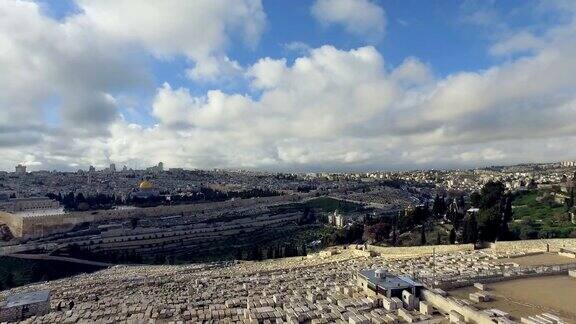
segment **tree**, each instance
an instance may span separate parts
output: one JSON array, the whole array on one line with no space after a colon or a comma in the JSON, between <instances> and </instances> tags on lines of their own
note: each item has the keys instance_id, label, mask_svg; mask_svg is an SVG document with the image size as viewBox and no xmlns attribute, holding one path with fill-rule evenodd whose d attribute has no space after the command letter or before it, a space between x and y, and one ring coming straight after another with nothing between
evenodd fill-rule
<instances>
[{"instance_id":1,"label":"tree","mask_svg":"<svg viewBox=\"0 0 576 324\"><path fill-rule=\"evenodd\" d=\"M134 217L133 216L130 220L130 225L132 230L134 230L138 225L138 218Z\"/></svg>"},{"instance_id":2,"label":"tree","mask_svg":"<svg viewBox=\"0 0 576 324\"><path fill-rule=\"evenodd\" d=\"M508 223L512 220L513 216L512 203L512 199L511 195L506 195L503 200L502 215L501 220L496 238L498 240L505 240L510 239L511 235L508 225Z\"/></svg>"},{"instance_id":3,"label":"tree","mask_svg":"<svg viewBox=\"0 0 576 324\"><path fill-rule=\"evenodd\" d=\"M462 238L463 243L476 243L476 242L478 238L478 225L476 217L473 213L472 215L467 216L464 221L463 227Z\"/></svg>"},{"instance_id":4,"label":"tree","mask_svg":"<svg viewBox=\"0 0 576 324\"><path fill-rule=\"evenodd\" d=\"M440 245L442 244L440 232L439 231L437 232L436 245Z\"/></svg>"},{"instance_id":5,"label":"tree","mask_svg":"<svg viewBox=\"0 0 576 324\"><path fill-rule=\"evenodd\" d=\"M482 198L481 197L480 193L476 192L473 192L470 196L470 202L472 207L479 207L481 203Z\"/></svg>"},{"instance_id":6,"label":"tree","mask_svg":"<svg viewBox=\"0 0 576 324\"><path fill-rule=\"evenodd\" d=\"M266 258L269 259L273 259L275 258L274 253L274 248L272 247L268 247L267 249L267 253L265 254L267 254Z\"/></svg>"},{"instance_id":7,"label":"tree","mask_svg":"<svg viewBox=\"0 0 576 324\"><path fill-rule=\"evenodd\" d=\"M361 241L364 231L364 226L365 225L356 223L351 226L347 229L345 231L345 243L349 244L350 243L354 243L358 241Z\"/></svg>"},{"instance_id":8,"label":"tree","mask_svg":"<svg viewBox=\"0 0 576 324\"><path fill-rule=\"evenodd\" d=\"M315 222L316 222L316 216L313 209L307 206L306 206L303 211L303 213L301 217L300 217L298 221L298 225L311 224Z\"/></svg>"},{"instance_id":9,"label":"tree","mask_svg":"<svg viewBox=\"0 0 576 324\"><path fill-rule=\"evenodd\" d=\"M504 199L504 200L503 221L507 223L511 221L513 217L512 200L513 200L511 195L506 195Z\"/></svg>"},{"instance_id":10,"label":"tree","mask_svg":"<svg viewBox=\"0 0 576 324\"><path fill-rule=\"evenodd\" d=\"M12 272L8 272L5 277L4 281L4 285L8 288L11 288L15 286L14 274Z\"/></svg>"},{"instance_id":11,"label":"tree","mask_svg":"<svg viewBox=\"0 0 576 324\"><path fill-rule=\"evenodd\" d=\"M390 232L390 225L383 222L382 222L369 226L364 226L364 232L362 238L365 241L374 242L378 242L382 241L389 236Z\"/></svg>"},{"instance_id":12,"label":"tree","mask_svg":"<svg viewBox=\"0 0 576 324\"><path fill-rule=\"evenodd\" d=\"M86 198L84 197L83 192L82 194L81 192L77 194L75 200L76 198L76 203L81 203L86 202Z\"/></svg>"},{"instance_id":13,"label":"tree","mask_svg":"<svg viewBox=\"0 0 576 324\"><path fill-rule=\"evenodd\" d=\"M442 197L437 194L435 197L432 210L435 217L439 217L444 215L446 213L446 209L447 209L445 201L445 197L443 195Z\"/></svg>"},{"instance_id":14,"label":"tree","mask_svg":"<svg viewBox=\"0 0 576 324\"><path fill-rule=\"evenodd\" d=\"M490 208L496 205L500 204L503 195L505 191L505 186L500 182L496 182L490 181L485 184L481 190L481 198L479 207L482 209Z\"/></svg>"},{"instance_id":15,"label":"tree","mask_svg":"<svg viewBox=\"0 0 576 324\"><path fill-rule=\"evenodd\" d=\"M242 256L243 252L241 248L239 247L235 249L235 259L238 260L242 260L243 258Z\"/></svg>"},{"instance_id":16,"label":"tree","mask_svg":"<svg viewBox=\"0 0 576 324\"><path fill-rule=\"evenodd\" d=\"M396 213L394 216L392 228L392 239L391 244L394 246L396 246L398 241L398 217L400 213Z\"/></svg>"},{"instance_id":17,"label":"tree","mask_svg":"<svg viewBox=\"0 0 576 324\"><path fill-rule=\"evenodd\" d=\"M421 232L420 245L426 245L426 238L425 227L423 224L421 227Z\"/></svg>"},{"instance_id":18,"label":"tree","mask_svg":"<svg viewBox=\"0 0 576 324\"><path fill-rule=\"evenodd\" d=\"M430 211L427 204L424 205L418 206L416 206L411 212L407 213L408 218L406 217L402 218L401 221L405 218L407 218L405 224L405 230L411 230L414 225L418 224L422 224L426 222L429 218L430 216Z\"/></svg>"},{"instance_id":19,"label":"tree","mask_svg":"<svg viewBox=\"0 0 576 324\"><path fill-rule=\"evenodd\" d=\"M465 206L465 200L463 195L460 195L458 199L458 202L457 203L460 208L464 208Z\"/></svg>"},{"instance_id":20,"label":"tree","mask_svg":"<svg viewBox=\"0 0 576 324\"><path fill-rule=\"evenodd\" d=\"M575 190L573 186L570 191L569 198L565 199L565 204L566 210L570 210L575 204Z\"/></svg>"},{"instance_id":21,"label":"tree","mask_svg":"<svg viewBox=\"0 0 576 324\"><path fill-rule=\"evenodd\" d=\"M456 232L454 228L452 228L449 234L449 240L450 244L455 244L456 240Z\"/></svg>"},{"instance_id":22,"label":"tree","mask_svg":"<svg viewBox=\"0 0 576 324\"><path fill-rule=\"evenodd\" d=\"M449 210L446 215L447 218L452 224L456 229L459 229L464 215L454 210Z\"/></svg>"},{"instance_id":23,"label":"tree","mask_svg":"<svg viewBox=\"0 0 576 324\"><path fill-rule=\"evenodd\" d=\"M306 244L302 244L301 248L301 252L303 256L307 256L307 249Z\"/></svg>"},{"instance_id":24,"label":"tree","mask_svg":"<svg viewBox=\"0 0 576 324\"><path fill-rule=\"evenodd\" d=\"M538 236L538 231L533 227L532 222L523 222L525 223L521 225L520 229L519 238L523 240L532 239L536 239Z\"/></svg>"},{"instance_id":25,"label":"tree","mask_svg":"<svg viewBox=\"0 0 576 324\"><path fill-rule=\"evenodd\" d=\"M501 226L502 221L501 219L500 206L492 206L492 207L480 210L478 214L478 227L480 234L480 239L484 241L495 241Z\"/></svg>"}]
</instances>

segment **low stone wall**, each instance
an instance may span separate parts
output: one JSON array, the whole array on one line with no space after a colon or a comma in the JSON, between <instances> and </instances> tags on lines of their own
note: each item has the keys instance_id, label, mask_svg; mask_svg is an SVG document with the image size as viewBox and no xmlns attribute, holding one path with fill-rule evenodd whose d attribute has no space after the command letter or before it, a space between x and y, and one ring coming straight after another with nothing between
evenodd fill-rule
<instances>
[{"instance_id":1,"label":"low stone wall","mask_svg":"<svg viewBox=\"0 0 576 324\"><path fill-rule=\"evenodd\" d=\"M460 244L458 245L441 245L425 246L403 247L385 247L370 245L367 246L367 249L383 256L407 256L430 255L434 253L440 254L463 251L470 251L474 250L474 244Z\"/></svg>"},{"instance_id":2,"label":"low stone wall","mask_svg":"<svg viewBox=\"0 0 576 324\"><path fill-rule=\"evenodd\" d=\"M544 252L548 251L553 252L558 252L562 248L576 249L576 238L567 238L563 239L547 239L533 240L511 241L499 241L495 243L492 243L488 246L495 251L512 252L522 252L526 253L539 252Z\"/></svg>"},{"instance_id":3,"label":"low stone wall","mask_svg":"<svg viewBox=\"0 0 576 324\"><path fill-rule=\"evenodd\" d=\"M573 270L569 270L564 267L558 269L541 272L535 272L519 274L512 276L495 276L489 277L475 278L471 280L465 281L461 281L443 282L435 287L445 290L452 290L464 287L468 287L472 285L477 282L485 284L489 284L520 279L535 278L539 277L552 276L564 275L569 274L569 271L575 271Z\"/></svg>"},{"instance_id":4,"label":"low stone wall","mask_svg":"<svg viewBox=\"0 0 576 324\"><path fill-rule=\"evenodd\" d=\"M440 311L447 314L453 311L455 311L460 314L464 317L467 323L487 324L493 324L492 318L485 313L478 311L471 307L457 302L453 299L447 298L425 289L421 294L421 299L427 302Z\"/></svg>"}]
</instances>

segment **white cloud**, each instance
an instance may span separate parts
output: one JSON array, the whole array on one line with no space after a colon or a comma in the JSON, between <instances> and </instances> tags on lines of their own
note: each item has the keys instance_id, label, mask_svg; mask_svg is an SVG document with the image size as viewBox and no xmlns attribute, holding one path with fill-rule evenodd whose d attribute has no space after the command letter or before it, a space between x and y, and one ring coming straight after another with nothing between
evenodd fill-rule
<instances>
[{"instance_id":1,"label":"white cloud","mask_svg":"<svg viewBox=\"0 0 576 324\"><path fill-rule=\"evenodd\" d=\"M369 0L316 0L311 9L312 15L322 24L326 26L333 25L341 25L348 33L366 38L371 41L376 41L384 36L386 25L386 18L384 9L373 2Z\"/></svg>"},{"instance_id":2,"label":"white cloud","mask_svg":"<svg viewBox=\"0 0 576 324\"><path fill-rule=\"evenodd\" d=\"M439 167L534 161L575 158L569 149L576 138L576 26L572 21L545 31L528 42L512 41L495 46L501 54L514 53L508 59L485 70L457 72L443 77L435 76L432 68L417 58L409 57L398 65L390 65L376 48L369 46L346 50L327 45L303 52L293 61L282 58L262 57L244 70L227 55L228 27L224 28L219 42L196 44L174 41L173 37L184 37L183 22L164 22L156 35L152 27L136 31L132 24L142 24L148 8L138 18L124 11L129 29L123 31L117 17L102 17L112 2L79 2L90 9L58 22L43 15L33 2L0 1L0 28L0 67L0 155L0 168L7 169L22 161L36 168L59 168L106 164L110 162L150 165L161 160L174 167L252 167L314 169ZM159 56L185 55L195 62L207 63L194 66L189 72L203 78L231 69L246 76L253 93L227 93L217 88L198 95L198 91L166 83L156 89L150 105L154 126L139 125L125 120L119 110L132 90L145 92L147 76L143 63L136 59L143 49ZM58 113L56 125L47 125L45 110L48 102ZM252 2L243 2L246 6L234 7L231 17L247 17ZM161 2L178 7L181 13L203 2ZM521 33L508 35L510 40L526 38ZM253 34L240 28L240 35L249 38ZM212 7L206 12L220 12Z\"/></svg>"},{"instance_id":3,"label":"white cloud","mask_svg":"<svg viewBox=\"0 0 576 324\"><path fill-rule=\"evenodd\" d=\"M399 82L403 83L407 85L417 85L426 83L432 79L432 72L430 68L425 64L420 61L414 57L410 57L405 59L401 65L394 69L392 73L392 78Z\"/></svg>"},{"instance_id":4,"label":"white cloud","mask_svg":"<svg viewBox=\"0 0 576 324\"><path fill-rule=\"evenodd\" d=\"M539 48L544 45L543 41L535 36L531 33L526 31L521 32L512 34L511 36L503 40L492 45L489 50L492 55L510 55L524 52L528 51L532 51Z\"/></svg>"},{"instance_id":5,"label":"white cloud","mask_svg":"<svg viewBox=\"0 0 576 324\"><path fill-rule=\"evenodd\" d=\"M222 0L173 0L153 1L131 0L76 0L83 13L80 18L105 35L120 42L129 42L143 47L161 58L183 55L193 61L195 66L189 70L188 76L198 81L212 81L222 75L238 73L238 63L229 59L224 52L230 44L232 37L240 37L249 47L254 47L258 43L266 23L266 17L260 0L236 0L232 1Z\"/></svg>"},{"instance_id":6,"label":"white cloud","mask_svg":"<svg viewBox=\"0 0 576 324\"><path fill-rule=\"evenodd\" d=\"M295 52L301 55L306 55L312 48L307 44L303 42L297 41L296 41L288 43L282 44L282 47L286 50Z\"/></svg>"},{"instance_id":7,"label":"white cloud","mask_svg":"<svg viewBox=\"0 0 576 324\"><path fill-rule=\"evenodd\" d=\"M47 16L37 3L29 1L1 0L0 5L0 67L0 151L6 158L0 167L5 169L25 159L23 154L33 152L39 155L37 161L45 161L45 166L64 167L76 159L86 162L96 157L87 153L84 145L90 146L88 138L98 140L111 136L110 125L120 122L121 118L116 95L126 97L133 91L144 91L152 84L145 65L145 57L149 51L161 59L184 54L191 61L190 76L204 80L213 80L221 74L241 74L242 70L237 63L225 55L232 39L242 38L248 46L254 46L258 41L266 19L259 0L219 1L168 1L156 2L134 1L100 1L78 0L79 11L59 21ZM107 154L101 154L96 161L107 160Z\"/></svg>"},{"instance_id":8,"label":"white cloud","mask_svg":"<svg viewBox=\"0 0 576 324\"><path fill-rule=\"evenodd\" d=\"M166 119L154 130L157 135L164 134L166 140L182 143L182 158L208 152L216 159L194 161L196 166L208 167L213 166L289 167L306 166L373 166L471 165L542 160L551 157L568 157L559 146L550 147L543 145L546 141L566 144L576 137L576 97L565 90L576 89L576 84L569 76L576 68L571 52L575 46L570 43L559 52L550 48L534 56L521 58L484 71L456 73L443 79L435 79L427 66L415 58L410 58L395 68L387 68L381 55L372 46L346 51L329 46L318 48L289 64L283 59L263 58L248 69L253 87L262 90L258 100L249 96L212 91L205 96L194 97L185 89L172 89L166 86L158 90L157 100L179 111L166 113L188 122L186 130L171 131ZM179 165L183 162L174 157L173 163ZM540 156L539 151L551 154ZM199 142L208 147L199 148ZM540 143L534 146L525 143ZM544 82L533 82L538 78Z\"/></svg>"},{"instance_id":9,"label":"white cloud","mask_svg":"<svg viewBox=\"0 0 576 324\"><path fill-rule=\"evenodd\" d=\"M106 125L118 117L116 106L109 93L128 89L145 83L148 77L136 63L124 60L127 53L76 20L58 22L44 16L35 3L20 1L2 1L0 7L0 38L2 45L0 52L0 65L2 69L0 76L0 106L5 108L0 109L0 127L5 126L38 129L45 129L43 109L47 101L57 101L62 123L66 126L75 126L76 130L81 129L83 133L102 133Z\"/></svg>"},{"instance_id":10,"label":"white cloud","mask_svg":"<svg viewBox=\"0 0 576 324\"><path fill-rule=\"evenodd\" d=\"M248 76L253 78L252 86L258 89L262 89L273 88L277 86L282 80L286 73L287 68L285 59L276 60L269 58L261 59L248 70Z\"/></svg>"}]
</instances>

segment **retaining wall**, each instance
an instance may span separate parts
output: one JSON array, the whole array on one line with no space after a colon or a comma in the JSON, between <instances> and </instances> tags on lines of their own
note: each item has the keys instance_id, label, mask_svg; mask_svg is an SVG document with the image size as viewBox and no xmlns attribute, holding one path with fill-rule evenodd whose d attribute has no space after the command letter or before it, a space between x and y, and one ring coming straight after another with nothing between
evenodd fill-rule
<instances>
[{"instance_id":1,"label":"retaining wall","mask_svg":"<svg viewBox=\"0 0 576 324\"><path fill-rule=\"evenodd\" d=\"M367 250L375 252L383 256L389 255L392 256L407 256L430 255L434 253L434 252L438 254L454 252L465 251L470 251L474 250L474 244L461 244L459 245L441 245L425 246L403 247L385 247L370 245L367 246Z\"/></svg>"},{"instance_id":2,"label":"retaining wall","mask_svg":"<svg viewBox=\"0 0 576 324\"><path fill-rule=\"evenodd\" d=\"M532 253L533 252L544 252L548 251L553 252L558 252L561 248L576 249L576 238L565 238L563 239L545 239L533 240L511 241L499 241L494 243L490 243L489 247L495 251L518 252Z\"/></svg>"},{"instance_id":3,"label":"retaining wall","mask_svg":"<svg viewBox=\"0 0 576 324\"><path fill-rule=\"evenodd\" d=\"M576 265L562 265L560 266L553 266L546 270L537 271L537 272L520 273L512 275L498 275L482 277L478 277L463 281L447 281L439 283L436 287L446 290L451 290L459 288L471 286L477 282L487 284L520 279L548 276L566 275L567 274L574 269L576 269Z\"/></svg>"}]
</instances>

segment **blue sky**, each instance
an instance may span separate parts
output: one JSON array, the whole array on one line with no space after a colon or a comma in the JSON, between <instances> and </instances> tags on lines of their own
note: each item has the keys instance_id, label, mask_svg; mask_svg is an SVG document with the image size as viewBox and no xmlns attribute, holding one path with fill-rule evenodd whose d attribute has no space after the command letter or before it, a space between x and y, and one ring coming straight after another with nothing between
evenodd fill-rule
<instances>
[{"instance_id":1,"label":"blue sky","mask_svg":"<svg viewBox=\"0 0 576 324\"><path fill-rule=\"evenodd\" d=\"M254 47L243 44L229 44L228 55L245 67L252 64L262 57L285 58L290 62L302 55L302 51L286 49L288 44L299 43L314 48L329 44L340 49L352 49L367 45L376 46L391 67L399 65L408 57L416 57L430 66L433 72L441 77L460 71L474 71L488 68L506 58L492 56L487 51L494 39L494 33L505 33L495 22L506 24L509 29L537 28L535 23L543 23L544 14L530 10L539 5L539 1L521 0L497 1L422 1L416 0L372 1L386 10L386 32L379 40L368 40L348 33L340 26L324 26L315 20L310 11L314 1L269 0L262 3L267 17L267 23L260 42ZM157 59L145 54L149 60L149 69L156 88L167 82L174 87L188 87L193 94L199 95L216 88L232 92L251 92L246 83L238 82L207 83L190 80L184 73L189 61L185 56L179 55L166 59ZM56 19L63 20L72 15L81 13L81 9L71 0L47 1L41 2L46 14ZM140 109L146 110L153 97L148 88L134 94L143 99L139 101ZM131 121L151 125L156 121L149 115L135 115L125 112L125 116ZM492 26L474 22L471 16L480 13L485 14L488 19L495 19ZM558 17L552 15L550 23ZM56 115L49 118L56 121Z\"/></svg>"},{"instance_id":2,"label":"blue sky","mask_svg":"<svg viewBox=\"0 0 576 324\"><path fill-rule=\"evenodd\" d=\"M368 45L376 47L392 67L399 65L408 57L416 57L430 66L434 73L440 77L461 71L475 71L488 68L511 57L495 57L487 51L499 34L527 28L536 31L557 22L561 16L533 9L541 6L540 1L530 0L484 1L460 1L456 0L438 1L403 0L390 1L380 0L371 2L385 8L386 32L379 40L370 40L347 33L341 26L322 26L310 13L314 0L288 0L262 1L262 5L267 16L266 26L259 43L254 47L243 44L229 44L228 55L245 67L252 64L262 57L285 58L290 62L303 54L299 51L287 49L287 44L301 43L312 48L329 45L342 49L352 49ZM245 92L250 90L245 83L237 82L208 83L191 81L184 72L189 62L184 55L176 55L167 59L149 58L149 69L156 87L168 82L175 87L190 87L192 92L199 95L211 89L218 88L233 92ZM63 20L82 11L73 0L43 1L40 2L46 14L56 19ZM474 20L473 15L483 16L488 21L480 23ZM146 105L146 100L141 103Z\"/></svg>"},{"instance_id":3,"label":"blue sky","mask_svg":"<svg viewBox=\"0 0 576 324\"><path fill-rule=\"evenodd\" d=\"M228 54L243 65L250 65L261 57L286 58L291 61L299 56L299 52L286 49L286 44L300 42L313 48L328 44L344 49L349 49L367 45L375 46L392 65L399 65L406 57L414 56L431 65L440 76L463 70L475 70L487 68L501 60L490 55L487 50L496 37L494 33L504 32L496 24L506 24L509 29L520 29L527 28L535 30L557 22L560 16L532 10L540 6L540 1L528 0L486 1L460 1L456 0L438 1L405 0L387 1L372 1L386 9L386 32L384 37L377 41L368 40L346 33L342 27L336 26L325 27L316 21L309 11L314 1L310 0L279 0L262 2L268 19L260 42L254 48L241 44L230 44ZM178 86L190 85L190 81L182 73L187 63L185 57L180 56L165 60L153 60L151 70L159 84L167 81ZM73 0L64 0L52 1L38 1L47 15L60 20L81 12ZM475 23L470 16L480 13L486 14L488 19L497 19L492 26ZM201 91L207 90L211 86L202 86Z\"/></svg>"},{"instance_id":4,"label":"blue sky","mask_svg":"<svg viewBox=\"0 0 576 324\"><path fill-rule=\"evenodd\" d=\"M554 116L573 114L573 84L563 73L570 73L575 7L571 1L511 0L504 1L330 0L289 1L285 0L215 0L150 2L133 0L42 0L34 1L0 0L0 8L8 19L0 31L14 50L0 62L11 69L4 81L11 85L0 97L7 120L36 115L24 125L35 132L29 135L25 129L0 132L0 150L10 157L1 168L9 169L13 163L24 163L33 168L55 168L70 169L113 162L147 164L163 159L169 166L196 167L235 167L277 169L370 169L471 166L575 158L559 149L575 135L574 129ZM541 86L522 92L534 85L522 76L542 78ZM540 129L524 140L526 129ZM62 137L74 140L67 145L62 144Z\"/></svg>"}]
</instances>

